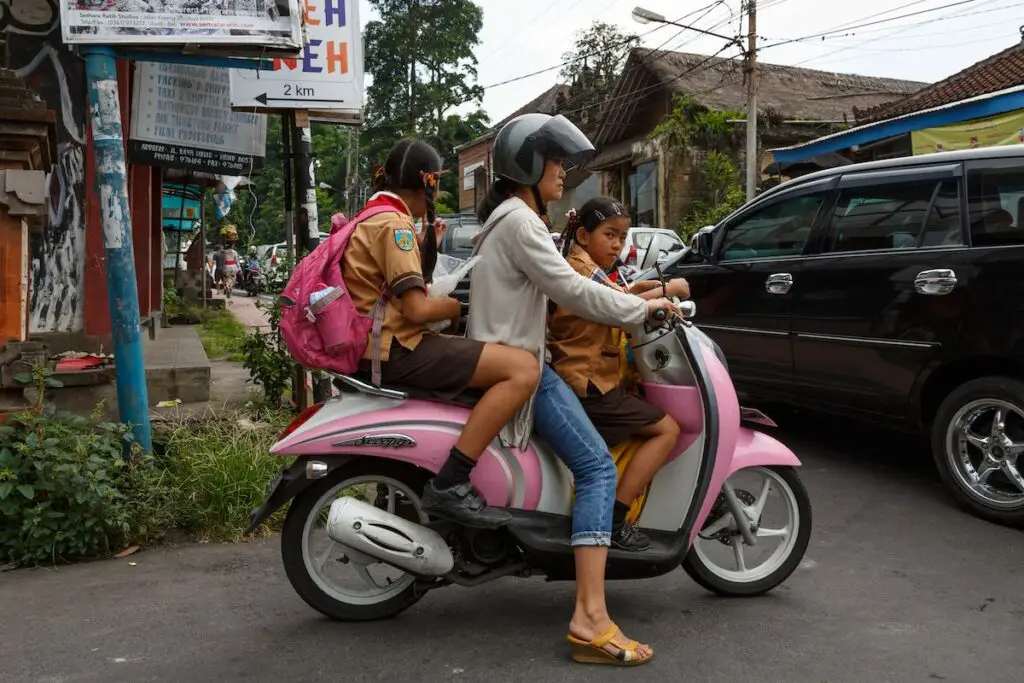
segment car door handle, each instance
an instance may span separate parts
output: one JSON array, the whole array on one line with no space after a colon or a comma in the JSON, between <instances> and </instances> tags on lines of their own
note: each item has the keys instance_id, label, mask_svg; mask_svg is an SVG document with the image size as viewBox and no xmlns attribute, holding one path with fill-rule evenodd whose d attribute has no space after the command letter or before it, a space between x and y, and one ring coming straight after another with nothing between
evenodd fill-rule
<instances>
[{"instance_id":1,"label":"car door handle","mask_svg":"<svg viewBox=\"0 0 1024 683\"><path fill-rule=\"evenodd\" d=\"M793 282L791 274L787 273L777 273L769 276L765 283L766 290L771 294L780 295L787 294L792 286Z\"/></svg>"},{"instance_id":2,"label":"car door handle","mask_svg":"<svg viewBox=\"0 0 1024 683\"><path fill-rule=\"evenodd\" d=\"M948 294L952 292L958 282L954 271L950 269L937 269L919 272L915 280L915 289L917 293L935 296Z\"/></svg>"}]
</instances>

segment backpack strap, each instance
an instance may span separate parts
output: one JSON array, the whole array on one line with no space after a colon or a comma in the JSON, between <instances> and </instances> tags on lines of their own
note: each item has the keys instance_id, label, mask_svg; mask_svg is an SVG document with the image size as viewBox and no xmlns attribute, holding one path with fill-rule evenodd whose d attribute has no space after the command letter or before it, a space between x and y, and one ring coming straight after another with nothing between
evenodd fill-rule
<instances>
[{"instance_id":1,"label":"backpack strap","mask_svg":"<svg viewBox=\"0 0 1024 683\"><path fill-rule=\"evenodd\" d=\"M391 293L385 282L381 287L381 292L371 311L372 323L370 341L372 345L371 354L371 381L373 385L379 388L381 384L381 362L380 343L384 318L386 313L386 306L391 297ZM352 220L352 224L358 224L378 214L388 212L397 213L393 206L379 205L359 212Z\"/></svg>"}]
</instances>

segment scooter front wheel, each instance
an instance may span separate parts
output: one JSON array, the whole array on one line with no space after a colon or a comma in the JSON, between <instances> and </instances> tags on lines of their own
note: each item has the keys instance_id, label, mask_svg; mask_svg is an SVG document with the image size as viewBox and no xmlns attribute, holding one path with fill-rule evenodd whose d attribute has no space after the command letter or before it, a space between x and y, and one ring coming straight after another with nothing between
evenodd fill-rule
<instances>
[{"instance_id":1,"label":"scooter front wheel","mask_svg":"<svg viewBox=\"0 0 1024 683\"><path fill-rule=\"evenodd\" d=\"M370 459L355 461L339 468L297 496L292 503L282 528L281 545L283 563L289 582L306 603L328 617L342 621L365 621L389 618L412 606L422 595L413 576L382 563L360 564L353 553L326 535L325 526L331 504L341 496L355 497L416 523L424 523L430 520L422 511L420 496L427 478L425 474L414 468L397 463Z\"/></svg>"},{"instance_id":2,"label":"scooter front wheel","mask_svg":"<svg viewBox=\"0 0 1024 683\"><path fill-rule=\"evenodd\" d=\"M722 492L683 563L683 568L691 578L704 588L722 596L747 597L764 594L784 582L800 564L808 546L811 532L811 508L809 496L795 469L791 467L756 467L737 471L727 481L743 508L745 520L736 521ZM738 523L747 524L758 542L755 546L746 545ZM781 502L779 514L769 516L768 503ZM755 565L752 561L755 554L767 557Z\"/></svg>"}]
</instances>

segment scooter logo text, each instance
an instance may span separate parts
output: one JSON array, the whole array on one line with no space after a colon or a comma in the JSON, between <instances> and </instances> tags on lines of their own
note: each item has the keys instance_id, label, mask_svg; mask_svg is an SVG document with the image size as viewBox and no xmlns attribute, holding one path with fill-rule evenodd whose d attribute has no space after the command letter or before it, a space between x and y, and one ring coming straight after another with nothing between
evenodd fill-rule
<instances>
[{"instance_id":1,"label":"scooter logo text","mask_svg":"<svg viewBox=\"0 0 1024 683\"><path fill-rule=\"evenodd\" d=\"M406 448L413 448L418 445L416 441L410 437L399 434L381 434L383 435L363 436L354 439L333 443L333 447L355 446L360 447L373 447L399 449Z\"/></svg>"}]
</instances>

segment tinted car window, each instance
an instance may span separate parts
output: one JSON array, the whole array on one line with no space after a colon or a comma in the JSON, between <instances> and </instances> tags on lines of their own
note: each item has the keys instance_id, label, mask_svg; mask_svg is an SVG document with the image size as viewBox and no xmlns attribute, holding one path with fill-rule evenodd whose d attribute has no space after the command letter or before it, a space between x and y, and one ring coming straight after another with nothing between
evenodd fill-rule
<instances>
[{"instance_id":1,"label":"tinted car window","mask_svg":"<svg viewBox=\"0 0 1024 683\"><path fill-rule=\"evenodd\" d=\"M463 223L453 228L452 247L454 251L463 251L472 249L472 239L481 228L480 224L472 223Z\"/></svg>"},{"instance_id":2,"label":"tinted car window","mask_svg":"<svg viewBox=\"0 0 1024 683\"><path fill-rule=\"evenodd\" d=\"M972 244L979 246L990 246L1012 244L1024 244L1024 168L982 169L970 171L968 178L968 199Z\"/></svg>"},{"instance_id":3,"label":"tinted car window","mask_svg":"<svg viewBox=\"0 0 1024 683\"><path fill-rule=\"evenodd\" d=\"M815 219L826 196L825 191L781 199L744 216L737 222L727 227L721 250L720 261L756 259L798 255L802 253Z\"/></svg>"},{"instance_id":4,"label":"tinted car window","mask_svg":"<svg viewBox=\"0 0 1024 683\"><path fill-rule=\"evenodd\" d=\"M925 181L885 184L841 190L839 197L832 215L823 253L836 253L875 250L916 248L920 246L947 246L961 243L959 187L955 179L941 181Z\"/></svg>"}]
</instances>

